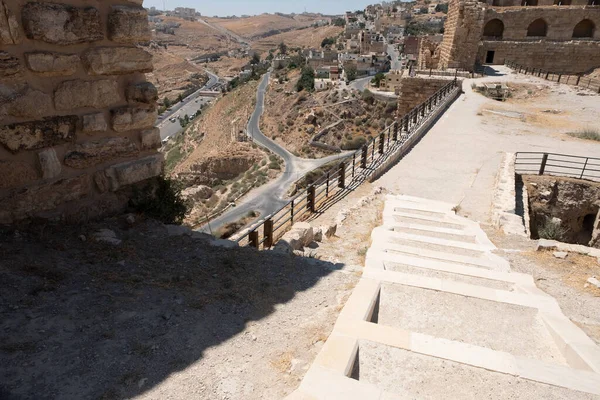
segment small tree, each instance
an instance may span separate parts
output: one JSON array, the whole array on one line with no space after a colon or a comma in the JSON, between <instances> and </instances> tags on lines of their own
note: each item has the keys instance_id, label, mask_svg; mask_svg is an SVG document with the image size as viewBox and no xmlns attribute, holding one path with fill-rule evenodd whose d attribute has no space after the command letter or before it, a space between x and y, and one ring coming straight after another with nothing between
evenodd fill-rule
<instances>
[{"instance_id":1,"label":"small tree","mask_svg":"<svg viewBox=\"0 0 600 400\"><path fill-rule=\"evenodd\" d=\"M163 99L163 103L166 108L169 108L171 105L171 101L166 97Z\"/></svg>"},{"instance_id":2,"label":"small tree","mask_svg":"<svg viewBox=\"0 0 600 400\"><path fill-rule=\"evenodd\" d=\"M351 82L355 80L357 76L357 70L356 66L352 65L350 65L346 67L345 68L346 75L348 82Z\"/></svg>"},{"instance_id":3,"label":"small tree","mask_svg":"<svg viewBox=\"0 0 600 400\"><path fill-rule=\"evenodd\" d=\"M301 90L306 90L310 92L314 91L315 82L315 75L313 70L310 66L305 66L302 70L301 76L296 86L298 92L303 91Z\"/></svg>"},{"instance_id":4,"label":"small tree","mask_svg":"<svg viewBox=\"0 0 600 400\"><path fill-rule=\"evenodd\" d=\"M381 82L385 77L385 75L384 74L380 72L381 73L377 73L371 81L372 85L376 87L380 87Z\"/></svg>"},{"instance_id":5,"label":"small tree","mask_svg":"<svg viewBox=\"0 0 600 400\"><path fill-rule=\"evenodd\" d=\"M182 102L183 100L184 99L182 94L179 94L177 98L178 103L179 102Z\"/></svg>"},{"instance_id":6,"label":"small tree","mask_svg":"<svg viewBox=\"0 0 600 400\"><path fill-rule=\"evenodd\" d=\"M260 63L260 55L259 57L258 53L254 53L254 55L252 57L251 64L256 65Z\"/></svg>"},{"instance_id":7,"label":"small tree","mask_svg":"<svg viewBox=\"0 0 600 400\"><path fill-rule=\"evenodd\" d=\"M287 54L288 47L287 46L284 42L281 42L278 47L280 52L280 53L284 55Z\"/></svg>"}]
</instances>

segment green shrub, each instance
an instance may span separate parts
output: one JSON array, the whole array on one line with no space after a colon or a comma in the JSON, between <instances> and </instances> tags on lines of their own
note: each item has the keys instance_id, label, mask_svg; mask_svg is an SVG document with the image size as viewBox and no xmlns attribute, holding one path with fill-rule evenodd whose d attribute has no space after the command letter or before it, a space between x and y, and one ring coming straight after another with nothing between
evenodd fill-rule
<instances>
[{"instance_id":1,"label":"green shrub","mask_svg":"<svg viewBox=\"0 0 600 400\"><path fill-rule=\"evenodd\" d=\"M277 170L281 170L281 167L279 163L277 162L271 162L269 165L269 169Z\"/></svg>"},{"instance_id":2,"label":"green shrub","mask_svg":"<svg viewBox=\"0 0 600 400\"><path fill-rule=\"evenodd\" d=\"M359 149L366 143L366 139L363 137L356 137L351 140L345 141L343 142L341 146L342 150L355 150Z\"/></svg>"},{"instance_id":3,"label":"green shrub","mask_svg":"<svg viewBox=\"0 0 600 400\"><path fill-rule=\"evenodd\" d=\"M182 190L181 183L170 178L162 176L156 179L156 183L148 185L143 190L136 190L129 204L136 210L151 218L156 219L166 224L181 224L189 210L189 205L183 198L181 194Z\"/></svg>"},{"instance_id":4,"label":"green shrub","mask_svg":"<svg viewBox=\"0 0 600 400\"><path fill-rule=\"evenodd\" d=\"M538 227L538 236L543 239L555 240L560 241L564 240L565 235L567 232L566 228L561 227L560 222L555 221L551 218L546 218L542 226Z\"/></svg>"}]
</instances>

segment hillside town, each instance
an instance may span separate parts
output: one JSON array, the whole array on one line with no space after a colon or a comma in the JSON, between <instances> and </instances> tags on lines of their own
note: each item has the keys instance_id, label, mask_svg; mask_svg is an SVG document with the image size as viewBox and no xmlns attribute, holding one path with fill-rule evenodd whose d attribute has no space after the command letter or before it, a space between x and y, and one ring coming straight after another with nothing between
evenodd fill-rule
<instances>
[{"instance_id":1,"label":"hillside town","mask_svg":"<svg viewBox=\"0 0 600 400\"><path fill-rule=\"evenodd\" d=\"M182 0L0 0L0 349L0 400L48 399L365 400L401 399L600 400L600 7L598 0L457 0L292 2L223 0L211 3Z\"/></svg>"}]
</instances>

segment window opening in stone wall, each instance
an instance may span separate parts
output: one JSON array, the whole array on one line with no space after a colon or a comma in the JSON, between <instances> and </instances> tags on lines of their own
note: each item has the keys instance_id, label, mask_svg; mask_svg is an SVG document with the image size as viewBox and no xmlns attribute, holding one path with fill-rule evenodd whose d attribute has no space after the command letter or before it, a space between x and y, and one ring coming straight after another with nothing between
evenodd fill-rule
<instances>
[{"instance_id":1,"label":"window opening in stone wall","mask_svg":"<svg viewBox=\"0 0 600 400\"><path fill-rule=\"evenodd\" d=\"M572 4L571 0L554 0L554 5L565 6L567 6Z\"/></svg>"},{"instance_id":2,"label":"window opening in stone wall","mask_svg":"<svg viewBox=\"0 0 600 400\"><path fill-rule=\"evenodd\" d=\"M488 64L493 64L494 61L495 51L487 51L486 56L485 63Z\"/></svg>"},{"instance_id":3,"label":"window opening in stone wall","mask_svg":"<svg viewBox=\"0 0 600 400\"><path fill-rule=\"evenodd\" d=\"M592 21L588 19L584 19L578 23L575 27L573 31L573 38L592 38L594 34L595 26Z\"/></svg>"},{"instance_id":4,"label":"window opening in stone wall","mask_svg":"<svg viewBox=\"0 0 600 400\"><path fill-rule=\"evenodd\" d=\"M536 6L538 5L538 1L536 0L522 0L522 6Z\"/></svg>"},{"instance_id":5,"label":"window opening in stone wall","mask_svg":"<svg viewBox=\"0 0 600 400\"><path fill-rule=\"evenodd\" d=\"M492 19L485 25L483 35L485 37L502 38L504 29L504 25L502 21L498 19Z\"/></svg>"},{"instance_id":6,"label":"window opening in stone wall","mask_svg":"<svg viewBox=\"0 0 600 400\"><path fill-rule=\"evenodd\" d=\"M600 5L600 0L589 0L588 3L588 5Z\"/></svg>"},{"instance_id":7,"label":"window opening in stone wall","mask_svg":"<svg viewBox=\"0 0 600 400\"><path fill-rule=\"evenodd\" d=\"M527 36L530 37L545 37L547 33L547 26L546 22L542 19L537 19L530 24L527 31Z\"/></svg>"}]
</instances>

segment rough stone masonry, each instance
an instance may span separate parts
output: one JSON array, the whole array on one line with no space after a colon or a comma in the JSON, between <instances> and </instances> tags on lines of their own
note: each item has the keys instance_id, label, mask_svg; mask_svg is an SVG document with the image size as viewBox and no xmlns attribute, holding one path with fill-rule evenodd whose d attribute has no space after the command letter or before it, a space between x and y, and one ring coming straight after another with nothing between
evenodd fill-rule
<instances>
[{"instance_id":1,"label":"rough stone masonry","mask_svg":"<svg viewBox=\"0 0 600 400\"><path fill-rule=\"evenodd\" d=\"M157 149L160 145L160 134L155 127L157 91L145 78L144 73L152 71L152 56L136 45L150 39L147 14L142 5L143 0L76 0L52 1L0 0L0 203L0 224L34 217L86 219L117 211L127 203L133 186L157 176L162 172L163 160Z\"/></svg>"}]
</instances>

